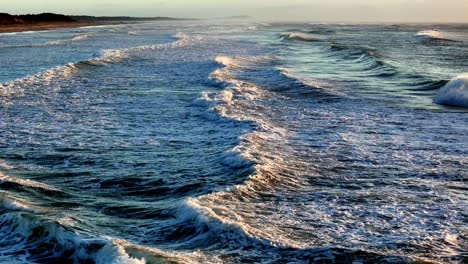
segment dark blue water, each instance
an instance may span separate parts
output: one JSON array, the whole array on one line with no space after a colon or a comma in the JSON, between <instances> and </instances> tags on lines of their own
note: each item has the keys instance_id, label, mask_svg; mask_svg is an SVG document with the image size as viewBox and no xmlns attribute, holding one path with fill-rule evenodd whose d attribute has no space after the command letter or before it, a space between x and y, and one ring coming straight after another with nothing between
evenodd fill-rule
<instances>
[{"instance_id":1,"label":"dark blue water","mask_svg":"<svg viewBox=\"0 0 468 264\"><path fill-rule=\"evenodd\" d=\"M368 25L270 24L235 22L188 22L184 21L93 27L0 35L0 261L7 263L269 263L363 263L466 262L467 236L468 117L467 113L468 31L467 25Z\"/></svg>"}]
</instances>

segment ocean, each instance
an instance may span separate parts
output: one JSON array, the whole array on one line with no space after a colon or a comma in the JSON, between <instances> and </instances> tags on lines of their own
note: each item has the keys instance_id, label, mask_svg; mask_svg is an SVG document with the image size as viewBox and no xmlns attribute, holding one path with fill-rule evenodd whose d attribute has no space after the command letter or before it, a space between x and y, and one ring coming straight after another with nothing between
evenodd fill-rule
<instances>
[{"instance_id":1,"label":"ocean","mask_svg":"<svg viewBox=\"0 0 468 264\"><path fill-rule=\"evenodd\" d=\"M374 24L262 23L231 20L167 21L0 34L0 262L7 263L467 263L468 244L468 24Z\"/></svg>"}]
</instances>

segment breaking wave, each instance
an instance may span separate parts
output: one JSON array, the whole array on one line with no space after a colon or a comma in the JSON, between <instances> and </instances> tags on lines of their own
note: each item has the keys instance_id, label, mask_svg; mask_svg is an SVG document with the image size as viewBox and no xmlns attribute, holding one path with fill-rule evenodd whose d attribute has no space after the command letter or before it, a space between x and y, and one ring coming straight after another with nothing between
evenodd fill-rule
<instances>
[{"instance_id":1,"label":"breaking wave","mask_svg":"<svg viewBox=\"0 0 468 264\"><path fill-rule=\"evenodd\" d=\"M27 179L22 179L9 176L0 172L0 183L2 182L6 182L16 184L18 185L27 187L38 188L49 191L60 191L56 188L43 183Z\"/></svg>"},{"instance_id":2,"label":"breaking wave","mask_svg":"<svg viewBox=\"0 0 468 264\"><path fill-rule=\"evenodd\" d=\"M422 30L424 31L420 31L414 35L417 38L424 41L425 40L430 40L449 41L460 41L457 37L456 35L441 31L437 30Z\"/></svg>"},{"instance_id":3,"label":"breaking wave","mask_svg":"<svg viewBox=\"0 0 468 264\"><path fill-rule=\"evenodd\" d=\"M464 107L468 107L468 74L462 74L451 80L446 85L441 88L437 95L434 99L434 102L438 104L455 106Z\"/></svg>"},{"instance_id":4,"label":"breaking wave","mask_svg":"<svg viewBox=\"0 0 468 264\"><path fill-rule=\"evenodd\" d=\"M122 246L116 241L109 240L104 238L97 238L82 234L75 233L69 226L65 225L60 221L48 219L43 215L35 213L31 213L26 210L15 211L11 211L11 206L7 206L0 209L4 211L0 218L0 241L3 245L0 260L5 260L3 256L8 256L8 259L25 262L37 262L42 263L61 262L65 261L73 263L82 263L86 262L99 263L145 263L144 260L130 257ZM15 205L15 210L24 208Z\"/></svg>"},{"instance_id":5,"label":"breaking wave","mask_svg":"<svg viewBox=\"0 0 468 264\"><path fill-rule=\"evenodd\" d=\"M45 263L94 263L98 264L117 263L133 264L158 263L164 260L180 263L200 263L215 260L198 252L190 253L180 253L148 247L140 246L121 239L117 239L104 235L98 236L95 231L85 231L91 227L77 219L70 216L55 217L51 209L44 210L38 209L26 202L2 192L0 196L0 242L2 246L0 253L0 261L11 261Z\"/></svg>"},{"instance_id":6,"label":"breaking wave","mask_svg":"<svg viewBox=\"0 0 468 264\"><path fill-rule=\"evenodd\" d=\"M322 41L324 38L321 36L316 34L300 32L286 32L279 35L284 39L301 41L310 42Z\"/></svg>"}]
</instances>

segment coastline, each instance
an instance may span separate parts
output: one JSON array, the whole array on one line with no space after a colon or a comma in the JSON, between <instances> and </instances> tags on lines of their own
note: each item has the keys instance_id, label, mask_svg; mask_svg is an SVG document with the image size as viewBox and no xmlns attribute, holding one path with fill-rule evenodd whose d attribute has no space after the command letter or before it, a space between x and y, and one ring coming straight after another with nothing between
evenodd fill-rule
<instances>
[{"instance_id":1,"label":"coastline","mask_svg":"<svg viewBox=\"0 0 468 264\"><path fill-rule=\"evenodd\" d=\"M50 30L64 28L71 28L87 26L93 26L100 25L108 23L88 22L44 22L42 23L27 24L5 25L0 25L0 33L10 33L30 31L35 31Z\"/></svg>"}]
</instances>

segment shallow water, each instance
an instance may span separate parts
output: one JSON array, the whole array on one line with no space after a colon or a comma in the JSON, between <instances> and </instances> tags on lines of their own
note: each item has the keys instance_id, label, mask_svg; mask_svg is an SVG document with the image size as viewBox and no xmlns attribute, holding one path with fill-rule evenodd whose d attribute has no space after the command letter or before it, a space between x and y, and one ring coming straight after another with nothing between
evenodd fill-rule
<instances>
[{"instance_id":1,"label":"shallow water","mask_svg":"<svg viewBox=\"0 0 468 264\"><path fill-rule=\"evenodd\" d=\"M0 198L0 261L11 263L91 262L102 263L234 263L319 262L358 263L465 262L467 255L468 110L464 107L467 101L468 43L467 25L360 25L227 23L183 21L96 27L0 35Z\"/></svg>"}]
</instances>

